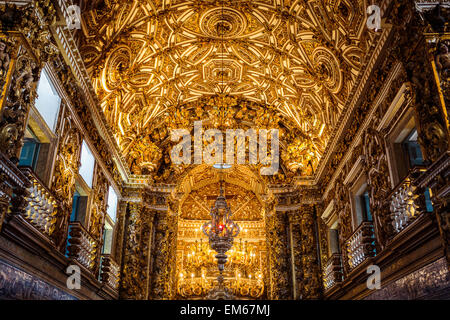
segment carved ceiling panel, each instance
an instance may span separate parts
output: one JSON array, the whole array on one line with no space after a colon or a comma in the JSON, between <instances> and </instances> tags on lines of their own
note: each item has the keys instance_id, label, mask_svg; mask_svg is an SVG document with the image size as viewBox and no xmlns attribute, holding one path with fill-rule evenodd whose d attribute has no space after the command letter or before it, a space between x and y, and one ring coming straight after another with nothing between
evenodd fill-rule
<instances>
[{"instance_id":1,"label":"carved ceiling panel","mask_svg":"<svg viewBox=\"0 0 450 320\"><path fill-rule=\"evenodd\" d=\"M234 221L255 221L262 220L264 211L263 207L254 193L236 185L227 183L223 183L223 187L225 196L232 212ZM197 190L192 191L186 198L183 203L181 209L181 219L198 220L210 220L210 209L213 207L218 195L218 190L220 190L219 183L213 183Z\"/></svg>"},{"instance_id":2,"label":"carved ceiling panel","mask_svg":"<svg viewBox=\"0 0 450 320\"><path fill-rule=\"evenodd\" d=\"M84 13L85 29L81 50L105 116L125 159L132 159L138 140L144 141L143 137L149 137L146 143L152 151L147 160L149 172L157 172L157 163L164 161L158 140L152 134L153 130L174 107L198 101L209 96L231 96L274 108L282 119L294 124L303 140L293 142L292 150L300 149L319 161L363 65L372 40L371 35L364 31L365 1L349 0L264 0L260 1L234 0L106 0L92 2L90 9ZM132 161L128 161L131 173L142 174L141 170L134 171ZM293 165L293 172L299 166Z\"/></svg>"}]
</instances>

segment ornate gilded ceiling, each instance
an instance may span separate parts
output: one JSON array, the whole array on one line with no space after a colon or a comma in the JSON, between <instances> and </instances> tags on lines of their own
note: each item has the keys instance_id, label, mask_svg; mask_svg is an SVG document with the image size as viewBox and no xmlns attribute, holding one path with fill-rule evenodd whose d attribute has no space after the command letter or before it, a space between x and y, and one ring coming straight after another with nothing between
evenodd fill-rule
<instances>
[{"instance_id":1,"label":"ornate gilded ceiling","mask_svg":"<svg viewBox=\"0 0 450 320\"><path fill-rule=\"evenodd\" d=\"M361 70L371 43L370 34L364 29L365 1L347 0L275 0L255 1L225 0L221 1L207 0L105 0L93 2L84 14L84 38L80 47L106 119L132 174L153 174L163 180L170 176L159 168L169 161L164 143L168 139L165 119L180 118L186 120L184 125L189 125L200 116L184 107L203 108L206 97L233 97L256 104L263 109L274 110L283 126L296 131L295 138L285 139L284 152L285 169L292 173L311 174L306 168L310 160L316 168ZM228 114L231 120L240 115L235 106ZM248 126L258 126L254 121L249 121ZM209 110L203 117L213 117ZM211 109L217 111L219 106L213 105Z\"/></svg>"}]
</instances>

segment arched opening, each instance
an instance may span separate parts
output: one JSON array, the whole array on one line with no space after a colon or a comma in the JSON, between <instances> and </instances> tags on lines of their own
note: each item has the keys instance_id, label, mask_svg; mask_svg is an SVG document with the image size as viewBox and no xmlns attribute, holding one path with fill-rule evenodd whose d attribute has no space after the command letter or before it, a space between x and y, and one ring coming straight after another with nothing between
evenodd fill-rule
<instances>
[{"instance_id":1,"label":"arched opening","mask_svg":"<svg viewBox=\"0 0 450 320\"><path fill-rule=\"evenodd\" d=\"M225 285L237 299L258 299L265 298L267 293L266 288L269 275L265 218L267 199L262 195L263 185L251 171L236 167L225 169L205 168L198 168L187 175L182 186L186 191L181 198L178 219L176 259L176 269L177 297L184 299L204 299L210 290L216 286L218 273L216 254L210 247L207 236L202 232L202 225L211 219L210 210L219 194L221 180L226 200L232 211L232 218L239 226L241 231L234 241L232 249L227 253L228 259L224 270ZM242 172L246 172L244 176L249 179L235 179L238 175L242 177ZM199 171L204 173L200 180L198 176Z\"/></svg>"}]
</instances>

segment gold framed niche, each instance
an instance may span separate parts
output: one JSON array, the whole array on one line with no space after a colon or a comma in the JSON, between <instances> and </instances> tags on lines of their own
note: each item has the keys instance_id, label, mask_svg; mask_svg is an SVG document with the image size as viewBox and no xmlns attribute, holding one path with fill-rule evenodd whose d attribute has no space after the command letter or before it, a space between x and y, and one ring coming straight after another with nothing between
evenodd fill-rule
<instances>
[{"instance_id":1,"label":"gold framed niche","mask_svg":"<svg viewBox=\"0 0 450 320\"><path fill-rule=\"evenodd\" d=\"M250 174L250 169L234 167L224 173L212 168L203 168L203 170L194 170L184 179L185 183L179 186L186 191L181 198L179 210L177 236L176 261L176 296L181 299L205 299L209 291L216 285L218 272L217 263L214 252L210 248L207 236L203 234L202 225L210 219L209 212L219 193L219 179L223 179L223 187L225 196L233 214L232 219L240 225L241 232L234 241L232 249L227 253L228 261L225 267L225 284L233 293L237 299L262 299L267 297L268 276L269 272L266 232L266 213L267 201L262 191L265 189L261 182L255 183L259 177ZM241 173L246 172L238 185L234 175Z\"/></svg>"}]
</instances>

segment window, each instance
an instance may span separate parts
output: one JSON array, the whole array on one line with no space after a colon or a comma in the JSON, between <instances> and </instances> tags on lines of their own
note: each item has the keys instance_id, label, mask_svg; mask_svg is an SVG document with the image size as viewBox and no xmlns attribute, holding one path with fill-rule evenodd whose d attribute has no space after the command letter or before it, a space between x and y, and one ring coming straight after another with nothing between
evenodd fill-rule
<instances>
[{"instance_id":1,"label":"window","mask_svg":"<svg viewBox=\"0 0 450 320\"><path fill-rule=\"evenodd\" d=\"M21 151L19 162L19 166L30 168L36 177L40 179L42 183L48 186L51 177L52 166L54 162L54 153L57 146L56 142L57 138L54 132L55 131L61 100L53 85L47 72L43 69L40 79L37 90L38 97L30 110L29 116L24 138L24 144Z\"/></svg>"},{"instance_id":2,"label":"window","mask_svg":"<svg viewBox=\"0 0 450 320\"><path fill-rule=\"evenodd\" d=\"M29 126L27 128L25 131L24 140L24 144L21 151L19 162L19 166L26 167L30 168L42 181L46 181L47 174L49 170L48 162L50 161L50 155L51 145L50 141L39 129L33 121L29 121L35 129Z\"/></svg>"},{"instance_id":3,"label":"window","mask_svg":"<svg viewBox=\"0 0 450 320\"><path fill-rule=\"evenodd\" d=\"M103 237L103 246L102 253L105 254L111 254L112 249L113 231L113 225L108 221L106 221L105 224L104 232Z\"/></svg>"},{"instance_id":4,"label":"window","mask_svg":"<svg viewBox=\"0 0 450 320\"><path fill-rule=\"evenodd\" d=\"M29 167L35 170L39 153L40 145L41 145L39 140L29 126L25 132L24 143L21 153L19 162L19 166Z\"/></svg>"},{"instance_id":5,"label":"window","mask_svg":"<svg viewBox=\"0 0 450 320\"><path fill-rule=\"evenodd\" d=\"M369 194L366 187L366 189L363 194L363 195L360 196L360 201L362 202L363 212L364 210L363 215L365 219L365 221L373 221L370 209L370 201Z\"/></svg>"},{"instance_id":6,"label":"window","mask_svg":"<svg viewBox=\"0 0 450 320\"><path fill-rule=\"evenodd\" d=\"M79 169L79 173L82 178L83 178L85 182L90 188L92 187L92 183L95 163L95 159L92 152L91 151L85 141L84 140L82 144L81 157L81 165Z\"/></svg>"},{"instance_id":7,"label":"window","mask_svg":"<svg viewBox=\"0 0 450 320\"><path fill-rule=\"evenodd\" d=\"M431 199L431 189L427 188L425 190L425 203L426 211L429 212L433 212L433 207Z\"/></svg>"},{"instance_id":8,"label":"window","mask_svg":"<svg viewBox=\"0 0 450 320\"><path fill-rule=\"evenodd\" d=\"M117 203L118 201L117 196L113 188L110 185L108 193L108 206L107 213L113 222L115 222L116 218L117 207Z\"/></svg>"},{"instance_id":9,"label":"window","mask_svg":"<svg viewBox=\"0 0 450 320\"><path fill-rule=\"evenodd\" d=\"M108 204L107 215L105 221L105 225L103 237L103 245L102 254L111 254L112 248L114 229L116 219L118 199L117 195L114 190L112 186L110 186L108 192Z\"/></svg>"},{"instance_id":10,"label":"window","mask_svg":"<svg viewBox=\"0 0 450 320\"><path fill-rule=\"evenodd\" d=\"M402 143L405 155L406 155L409 161L409 165L411 168L416 166L420 166L424 164L423 157L420 147L419 143L417 142L417 138L418 134L416 129L413 129L412 131L406 139Z\"/></svg>"},{"instance_id":11,"label":"window","mask_svg":"<svg viewBox=\"0 0 450 320\"><path fill-rule=\"evenodd\" d=\"M370 210L370 203L369 196L366 183L364 183L356 192L354 195L354 199L356 218L356 226L358 226L363 222L368 221L372 221L372 216Z\"/></svg>"},{"instance_id":12,"label":"window","mask_svg":"<svg viewBox=\"0 0 450 320\"><path fill-rule=\"evenodd\" d=\"M328 258L335 254L340 253L339 236L339 221L338 216L334 208L334 200L329 203L329 204L322 214L321 218L327 226L328 232L327 236L328 244Z\"/></svg>"},{"instance_id":13,"label":"window","mask_svg":"<svg viewBox=\"0 0 450 320\"><path fill-rule=\"evenodd\" d=\"M394 130L390 140L391 149L390 153L391 161L393 165L391 168L392 172L392 177L394 186L401 182L408 174L411 169L417 166L423 166L424 162L423 155L418 140L418 134L416 129L415 120L413 116L407 117L398 125L398 129Z\"/></svg>"},{"instance_id":14,"label":"window","mask_svg":"<svg viewBox=\"0 0 450 320\"><path fill-rule=\"evenodd\" d=\"M334 254L340 253L339 244L339 233L337 225L337 222L336 224L329 228L328 232L329 252L329 256L333 255Z\"/></svg>"},{"instance_id":15,"label":"window","mask_svg":"<svg viewBox=\"0 0 450 320\"><path fill-rule=\"evenodd\" d=\"M72 210L70 220L72 222L76 222L74 221L80 222L84 224L88 207L88 200L89 198L87 193L77 184L76 185L76 190L73 197L72 208Z\"/></svg>"},{"instance_id":16,"label":"window","mask_svg":"<svg viewBox=\"0 0 450 320\"><path fill-rule=\"evenodd\" d=\"M43 69L40 79L37 90L38 97L36 100L35 106L38 111L50 129L50 130L54 131L61 100L49 78L47 72Z\"/></svg>"}]
</instances>

